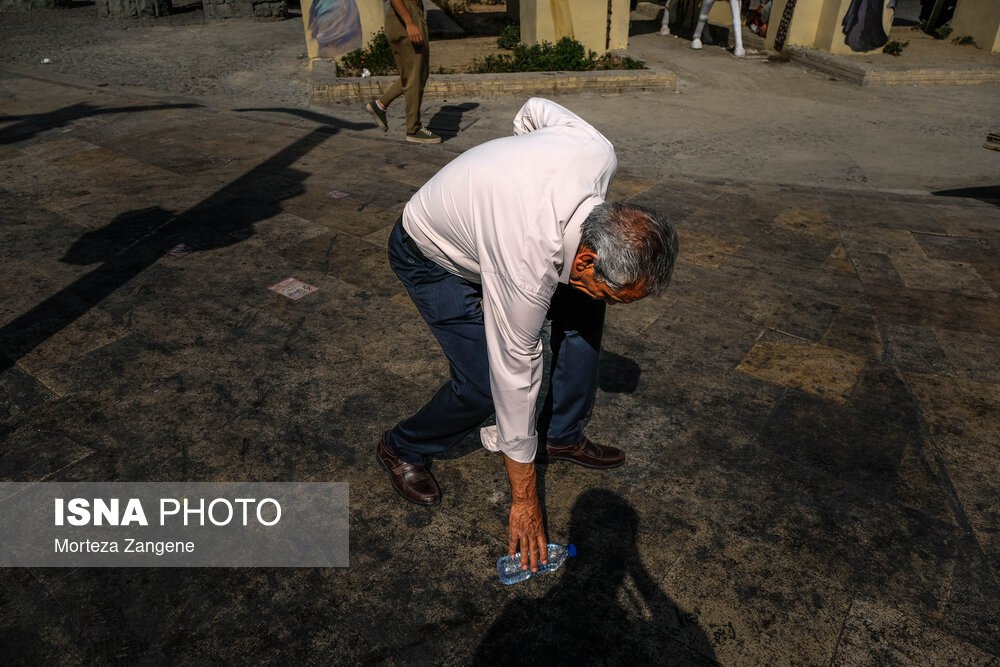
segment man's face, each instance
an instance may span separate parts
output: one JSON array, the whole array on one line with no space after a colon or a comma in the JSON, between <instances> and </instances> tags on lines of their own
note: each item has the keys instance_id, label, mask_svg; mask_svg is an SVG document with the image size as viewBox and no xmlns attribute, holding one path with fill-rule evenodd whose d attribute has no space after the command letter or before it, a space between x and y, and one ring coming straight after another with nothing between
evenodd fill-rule
<instances>
[{"instance_id":1,"label":"man's face","mask_svg":"<svg viewBox=\"0 0 1000 667\"><path fill-rule=\"evenodd\" d=\"M592 298L603 300L610 304L625 303L630 303L645 297L648 293L644 286L640 282L615 291L594 274L594 259L596 259L596 253L588 248L581 246L574 260L569 279L569 285L585 293Z\"/></svg>"}]
</instances>

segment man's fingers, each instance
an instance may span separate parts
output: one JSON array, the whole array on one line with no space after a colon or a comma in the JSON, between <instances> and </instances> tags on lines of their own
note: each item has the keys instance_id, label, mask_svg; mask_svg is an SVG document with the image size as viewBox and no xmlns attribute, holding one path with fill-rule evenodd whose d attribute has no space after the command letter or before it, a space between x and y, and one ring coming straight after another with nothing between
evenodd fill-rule
<instances>
[{"instance_id":1,"label":"man's fingers","mask_svg":"<svg viewBox=\"0 0 1000 667\"><path fill-rule=\"evenodd\" d=\"M517 552L520 552L520 569L524 570L528 568L528 555L527 542L521 534L512 532L510 540L510 556L513 558Z\"/></svg>"},{"instance_id":2,"label":"man's fingers","mask_svg":"<svg viewBox=\"0 0 1000 667\"><path fill-rule=\"evenodd\" d=\"M528 543L528 547L530 551L530 564L532 572L536 572L538 568L539 552L537 545L533 539L530 539L525 541Z\"/></svg>"},{"instance_id":3,"label":"man's fingers","mask_svg":"<svg viewBox=\"0 0 1000 667\"><path fill-rule=\"evenodd\" d=\"M537 572L540 562L547 563L547 549L545 543L545 535L539 504L535 502L519 502L515 500L511 507L509 531L509 551L512 556L515 551L520 551L521 569L526 571L530 566L531 572Z\"/></svg>"}]
</instances>

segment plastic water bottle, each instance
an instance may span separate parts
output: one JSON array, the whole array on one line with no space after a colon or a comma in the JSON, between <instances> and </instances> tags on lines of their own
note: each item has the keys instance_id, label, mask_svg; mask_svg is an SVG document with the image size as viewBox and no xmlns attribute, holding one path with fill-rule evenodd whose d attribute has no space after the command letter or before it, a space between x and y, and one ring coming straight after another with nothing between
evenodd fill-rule
<instances>
[{"instance_id":1,"label":"plastic water bottle","mask_svg":"<svg viewBox=\"0 0 1000 667\"><path fill-rule=\"evenodd\" d=\"M539 563L537 572L532 572L531 569L521 570L521 552L516 553L513 557L505 555L497 560L497 571L501 582L506 585L512 585L523 581L537 574L554 572L569 558L576 557L576 547L572 544L565 546L551 543L547 545L548 559L548 564Z\"/></svg>"}]
</instances>

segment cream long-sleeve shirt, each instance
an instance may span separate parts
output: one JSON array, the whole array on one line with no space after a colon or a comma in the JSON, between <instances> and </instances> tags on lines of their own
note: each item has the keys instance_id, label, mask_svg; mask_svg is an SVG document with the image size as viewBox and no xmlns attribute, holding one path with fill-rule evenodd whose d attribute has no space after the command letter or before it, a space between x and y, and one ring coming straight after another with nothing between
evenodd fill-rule
<instances>
[{"instance_id":1,"label":"cream long-sleeve shirt","mask_svg":"<svg viewBox=\"0 0 1000 667\"><path fill-rule=\"evenodd\" d=\"M559 282L567 283L580 240L582 220L603 200L618 165L612 144L600 133L574 113L547 99L531 98L514 117L514 136L497 139L468 150L443 168L412 197L403 211L404 228L424 254L449 272L482 285L484 321L492 390L497 422L497 448L518 462L532 462L537 448L534 412L542 376L542 348L540 334L550 302Z\"/></svg>"}]
</instances>

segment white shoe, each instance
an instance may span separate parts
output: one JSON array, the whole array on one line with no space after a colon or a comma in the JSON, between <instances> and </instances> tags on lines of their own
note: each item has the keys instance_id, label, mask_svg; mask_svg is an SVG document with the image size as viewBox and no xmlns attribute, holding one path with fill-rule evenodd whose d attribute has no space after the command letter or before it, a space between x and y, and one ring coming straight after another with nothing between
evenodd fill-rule
<instances>
[{"instance_id":1,"label":"white shoe","mask_svg":"<svg viewBox=\"0 0 1000 667\"><path fill-rule=\"evenodd\" d=\"M738 58L743 58L746 54L746 53L745 49L741 48L737 48L735 49L734 50L734 56Z\"/></svg>"},{"instance_id":2,"label":"white shoe","mask_svg":"<svg viewBox=\"0 0 1000 667\"><path fill-rule=\"evenodd\" d=\"M691 47L693 49L699 50L703 48L702 40L698 38L696 38L692 40Z\"/></svg>"},{"instance_id":3,"label":"white shoe","mask_svg":"<svg viewBox=\"0 0 1000 667\"><path fill-rule=\"evenodd\" d=\"M659 35L663 36L667 36L672 35L668 26L663 26L659 31Z\"/></svg>"}]
</instances>

